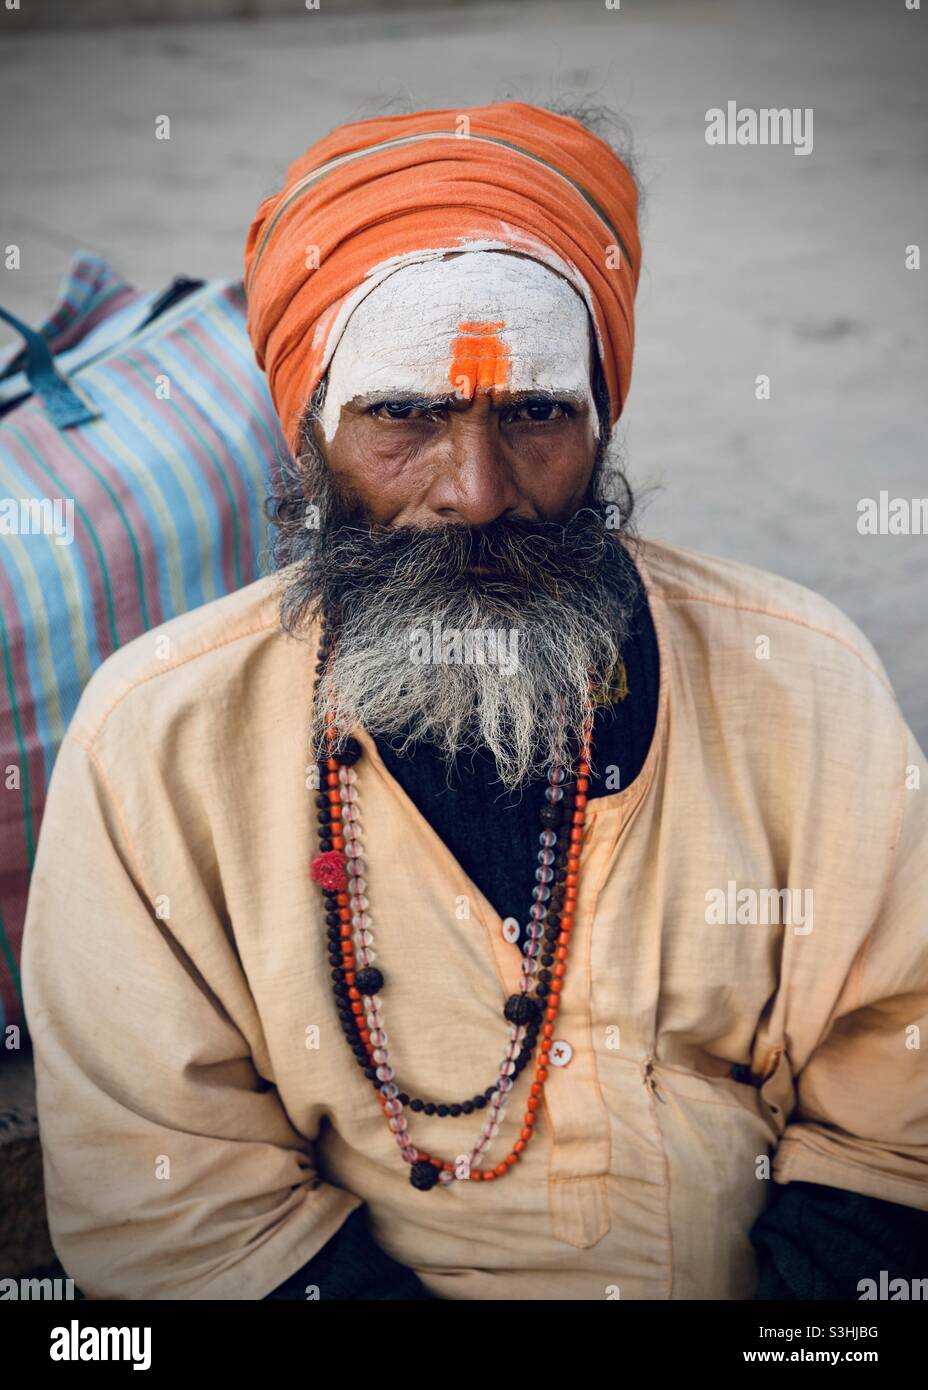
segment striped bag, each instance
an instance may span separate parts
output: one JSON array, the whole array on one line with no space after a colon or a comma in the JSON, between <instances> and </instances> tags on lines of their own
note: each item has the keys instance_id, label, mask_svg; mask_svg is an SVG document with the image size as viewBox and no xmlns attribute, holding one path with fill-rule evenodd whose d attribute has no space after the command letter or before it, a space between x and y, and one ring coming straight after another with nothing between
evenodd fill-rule
<instances>
[{"instance_id":1,"label":"striped bag","mask_svg":"<svg viewBox=\"0 0 928 1390\"><path fill-rule=\"evenodd\" d=\"M268 524L263 498L288 451L246 331L242 283L200 282L181 277L159 294L143 295L122 280L98 256L75 256L54 313L36 333L1 309L0 316L27 340L0 360L0 790L0 1051L17 1045L16 1026L24 1026L18 967L27 892L48 782L60 742L88 679L99 664L125 642L176 615L250 583L267 569Z\"/></svg>"}]
</instances>

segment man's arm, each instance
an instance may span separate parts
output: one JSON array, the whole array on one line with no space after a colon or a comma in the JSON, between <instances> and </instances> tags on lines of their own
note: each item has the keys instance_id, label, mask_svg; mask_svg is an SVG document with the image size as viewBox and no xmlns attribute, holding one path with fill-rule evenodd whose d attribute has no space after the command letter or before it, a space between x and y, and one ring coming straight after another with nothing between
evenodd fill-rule
<instances>
[{"instance_id":1,"label":"man's arm","mask_svg":"<svg viewBox=\"0 0 928 1390\"><path fill-rule=\"evenodd\" d=\"M130 826L108 771L93 746L80 741L71 727L53 770L27 905L22 967L25 1005L33 1044L49 1224L54 1246L69 1276L93 1299L261 1299L326 1244L361 1200L317 1179L308 1141L291 1127L275 1088L257 1072L243 1029L246 1012L234 942L218 915L204 936L203 921L212 912L209 897L189 885L190 864L148 854L152 881L143 881L134 844L160 845L160 822ZM178 905L197 905L197 964L184 944L191 913ZM153 905L168 899L174 908L160 919ZM122 748L118 762L131 761L131 750Z\"/></svg>"},{"instance_id":2,"label":"man's arm","mask_svg":"<svg viewBox=\"0 0 928 1390\"><path fill-rule=\"evenodd\" d=\"M877 919L856 957L823 1037L797 1076L796 1108L777 1149L773 1171L778 1188L750 1234L758 1256L758 1298L859 1298L858 1283L865 1278L928 1278L928 808L928 764L910 732L906 730L906 764L899 768L900 805L894 857ZM846 815L866 815L866 806L851 806Z\"/></svg>"}]
</instances>

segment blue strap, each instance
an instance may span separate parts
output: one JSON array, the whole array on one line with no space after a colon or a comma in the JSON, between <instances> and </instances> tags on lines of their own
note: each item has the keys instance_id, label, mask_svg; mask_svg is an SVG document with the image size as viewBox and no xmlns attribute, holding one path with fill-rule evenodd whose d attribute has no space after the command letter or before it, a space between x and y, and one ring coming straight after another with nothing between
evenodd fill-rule
<instances>
[{"instance_id":1,"label":"blue strap","mask_svg":"<svg viewBox=\"0 0 928 1390\"><path fill-rule=\"evenodd\" d=\"M41 397L50 418L57 428L64 429L99 418L100 413L55 367L47 341L42 335L4 309L0 308L0 317L23 336L26 344L25 372L33 391Z\"/></svg>"}]
</instances>

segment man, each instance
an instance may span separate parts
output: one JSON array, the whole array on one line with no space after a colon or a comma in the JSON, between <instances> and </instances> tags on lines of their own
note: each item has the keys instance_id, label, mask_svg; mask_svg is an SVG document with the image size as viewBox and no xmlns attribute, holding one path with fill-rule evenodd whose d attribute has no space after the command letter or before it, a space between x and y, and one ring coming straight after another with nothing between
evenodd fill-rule
<instances>
[{"instance_id":1,"label":"man","mask_svg":"<svg viewBox=\"0 0 928 1390\"><path fill-rule=\"evenodd\" d=\"M352 123L310 148L256 214L245 250L250 332L294 456L275 501L279 573L138 638L107 661L88 686L55 767L32 884L24 953L52 1236L66 1269L92 1298L352 1297L725 1299L858 1295L859 1279L917 1276L916 1236L928 1227L928 1110L919 1042L928 1000L928 829L918 790L928 768L897 707L879 658L858 629L824 600L770 573L632 537L629 494L609 457L610 435L628 396L639 263L636 184L626 163L577 120L528 105L509 104Z\"/></svg>"}]
</instances>

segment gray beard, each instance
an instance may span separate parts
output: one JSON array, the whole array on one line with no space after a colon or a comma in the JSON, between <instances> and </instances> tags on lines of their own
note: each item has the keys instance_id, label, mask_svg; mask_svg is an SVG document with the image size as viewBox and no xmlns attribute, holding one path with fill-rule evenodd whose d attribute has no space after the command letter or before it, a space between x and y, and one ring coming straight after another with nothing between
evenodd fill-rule
<instances>
[{"instance_id":1,"label":"gray beard","mask_svg":"<svg viewBox=\"0 0 928 1390\"><path fill-rule=\"evenodd\" d=\"M592 713L591 689L607 683L619 660L637 590L634 566L619 539L627 528L607 528L599 459L585 504L564 523L499 521L481 528L444 524L426 528L373 527L355 501L338 492L314 440L299 462L299 492L290 487L276 521L282 529L275 552L286 566L280 575L281 626L294 635L325 613L335 638L326 674L317 684L309 731L313 754L319 760L331 749L325 737L325 710L333 709L342 744L356 725L391 742L402 753L421 741L437 745L449 763L473 749L490 750L501 786L510 791L560 764L568 777L576 772L582 730ZM319 529L305 526L306 498L319 508ZM493 575L468 572L468 561L498 566Z\"/></svg>"}]
</instances>

